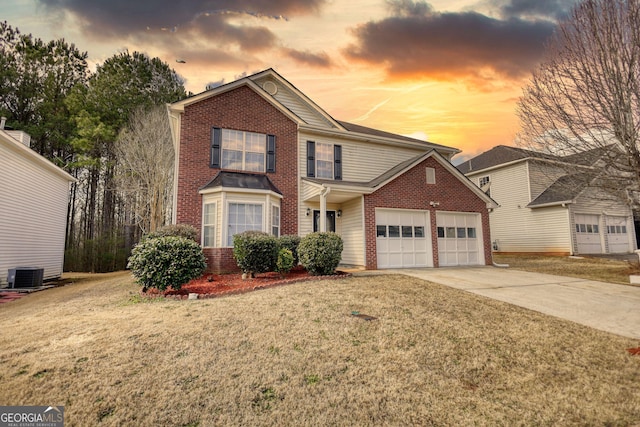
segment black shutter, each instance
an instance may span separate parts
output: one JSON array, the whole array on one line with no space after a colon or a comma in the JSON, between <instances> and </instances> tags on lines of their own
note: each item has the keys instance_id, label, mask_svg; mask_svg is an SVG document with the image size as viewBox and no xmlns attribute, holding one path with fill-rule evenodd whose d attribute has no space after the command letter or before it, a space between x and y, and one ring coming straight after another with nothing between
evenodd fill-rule
<instances>
[{"instance_id":1,"label":"black shutter","mask_svg":"<svg viewBox=\"0 0 640 427\"><path fill-rule=\"evenodd\" d=\"M266 168L266 172L275 172L276 162L275 152L276 150L276 139L275 135L267 135L267 156L266 161L267 163Z\"/></svg>"},{"instance_id":2,"label":"black shutter","mask_svg":"<svg viewBox=\"0 0 640 427\"><path fill-rule=\"evenodd\" d=\"M211 144L210 163L210 167L215 168L220 168L221 164L221 128L213 127L211 133Z\"/></svg>"},{"instance_id":3,"label":"black shutter","mask_svg":"<svg viewBox=\"0 0 640 427\"><path fill-rule=\"evenodd\" d=\"M337 180L342 180L342 171L341 150L341 145L334 145L334 179Z\"/></svg>"},{"instance_id":4,"label":"black shutter","mask_svg":"<svg viewBox=\"0 0 640 427\"><path fill-rule=\"evenodd\" d=\"M315 177L315 142L313 141L307 141L307 177Z\"/></svg>"}]
</instances>

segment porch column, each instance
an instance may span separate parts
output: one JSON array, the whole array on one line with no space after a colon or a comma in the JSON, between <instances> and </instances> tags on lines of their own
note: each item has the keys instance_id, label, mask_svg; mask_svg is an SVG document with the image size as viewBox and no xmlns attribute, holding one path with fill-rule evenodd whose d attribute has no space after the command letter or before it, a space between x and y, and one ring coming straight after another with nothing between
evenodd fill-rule
<instances>
[{"instance_id":1,"label":"porch column","mask_svg":"<svg viewBox=\"0 0 640 427\"><path fill-rule=\"evenodd\" d=\"M326 213L327 197L331 190L330 188L323 185L323 188L320 193L320 207L319 230L322 232L326 232Z\"/></svg>"}]
</instances>

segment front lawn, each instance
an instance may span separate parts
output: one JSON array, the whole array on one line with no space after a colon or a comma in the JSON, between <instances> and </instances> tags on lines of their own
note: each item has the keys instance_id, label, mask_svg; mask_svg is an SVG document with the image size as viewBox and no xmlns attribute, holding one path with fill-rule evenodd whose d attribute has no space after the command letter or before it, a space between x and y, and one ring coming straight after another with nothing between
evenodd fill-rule
<instances>
[{"instance_id":1,"label":"front lawn","mask_svg":"<svg viewBox=\"0 0 640 427\"><path fill-rule=\"evenodd\" d=\"M222 298L188 301L143 299L128 273L87 276L63 287L36 293L0 306L0 405L65 405L65 426L112 425L204 426L221 425L491 425L632 425L640 420L640 357L630 355L627 349L640 346L637 340L627 339L450 288L399 275L384 275L299 283ZM377 319L354 316L355 312Z\"/></svg>"},{"instance_id":2,"label":"front lawn","mask_svg":"<svg viewBox=\"0 0 640 427\"><path fill-rule=\"evenodd\" d=\"M581 278L612 283L630 284L629 274L640 274L640 268L637 259L632 262L592 257L547 256L543 255L494 255L493 258L496 263L507 264L512 268L527 271Z\"/></svg>"}]
</instances>

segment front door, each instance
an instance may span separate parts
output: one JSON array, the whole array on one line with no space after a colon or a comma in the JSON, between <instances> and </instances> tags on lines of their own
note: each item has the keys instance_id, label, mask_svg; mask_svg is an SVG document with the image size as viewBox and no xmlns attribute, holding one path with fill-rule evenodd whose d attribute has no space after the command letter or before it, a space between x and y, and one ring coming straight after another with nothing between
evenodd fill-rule
<instances>
[{"instance_id":1,"label":"front door","mask_svg":"<svg viewBox=\"0 0 640 427\"><path fill-rule=\"evenodd\" d=\"M326 213L326 232L336 232L336 212L327 210ZM316 232L320 231L320 210L314 210L313 225L313 231Z\"/></svg>"}]
</instances>

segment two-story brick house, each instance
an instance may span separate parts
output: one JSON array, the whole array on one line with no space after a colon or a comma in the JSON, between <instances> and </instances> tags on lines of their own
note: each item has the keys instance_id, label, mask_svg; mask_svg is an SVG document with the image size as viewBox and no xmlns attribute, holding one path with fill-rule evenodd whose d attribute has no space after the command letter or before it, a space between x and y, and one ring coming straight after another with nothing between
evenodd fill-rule
<instances>
[{"instance_id":1,"label":"two-story brick house","mask_svg":"<svg viewBox=\"0 0 640 427\"><path fill-rule=\"evenodd\" d=\"M491 263L491 255L488 211L496 206L495 202L467 179L448 161L457 153L456 149L335 120L275 71L270 69L168 105L176 155L173 222L190 224L199 229L210 271L237 270L232 254L232 235L247 230L261 230L275 235L296 234L302 236L314 231L335 231L343 237L344 247L341 264L368 268L431 267L450 265L482 265Z\"/></svg>"}]
</instances>

